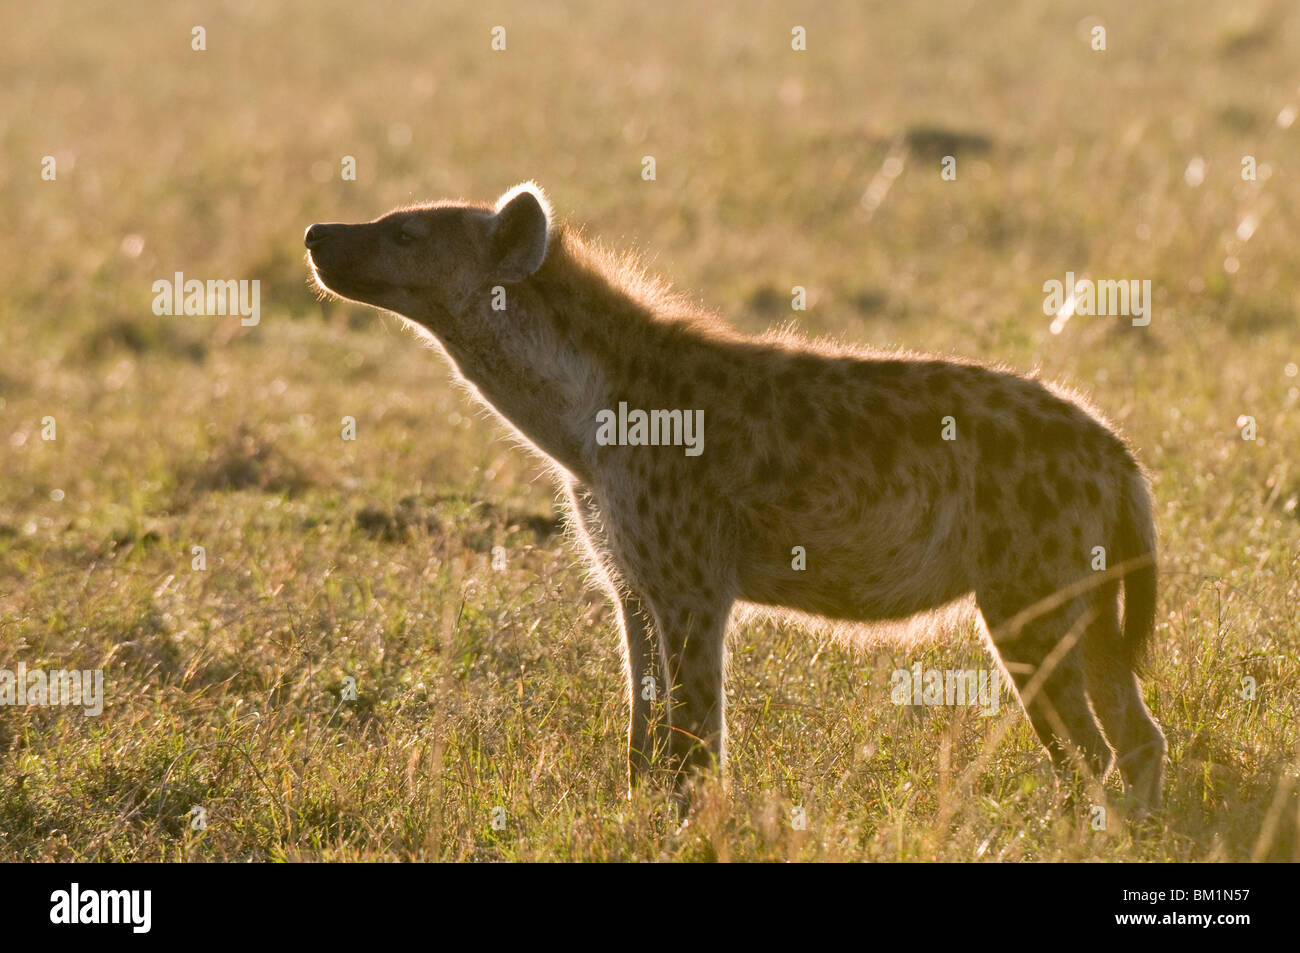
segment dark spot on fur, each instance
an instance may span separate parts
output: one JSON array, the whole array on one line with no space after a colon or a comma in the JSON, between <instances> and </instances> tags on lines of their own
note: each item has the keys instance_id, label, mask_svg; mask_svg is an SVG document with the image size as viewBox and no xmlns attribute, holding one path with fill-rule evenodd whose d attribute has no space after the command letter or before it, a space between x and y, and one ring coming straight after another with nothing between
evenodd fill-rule
<instances>
[{"instance_id":1,"label":"dark spot on fur","mask_svg":"<svg viewBox=\"0 0 1300 953\"><path fill-rule=\"evenodd\" d=\"M801 401L791 401L783 412L785 434L788 440L796 444L805 433L811 421L811 410Z\"/></svg>"},{"instance_id":2,"label":"dark spot on fur","mask_svg":"<svg viewBox=\"0 0 1300 953\"><path fill-rule=\"evenodd\" d=\"M1011 533L1004 528L998 528L985 533L981 557L985 564L994 565L1000 562L1005 556L1011 540Z\"/></svg>"},{"instance_id":3,"label":"dark spot on fur","mask_svg":"<svg viewBox=\"0 0 1300 953\"><path fill-rule=\"evenodd\" d=\"M826 367L826 360L812 354L799 354L792 359L792 367L794 371L804 378L817 377Z\"/></svg>"},{"instance_id":4,"label":"dark spot on fur","mask_svg":"<svg viewBox=\"0 0 1300 953\"><path fill-rule=\"evenodd\" d=\"M663 498L668 489L665 478L659 468L651 468L651 458L650 454L643 452L638 454L637 459L641 461L645 471L644 478L648 492L658 498Z\"/></svg>"},{"instance_id":5,"label":"dark spot on fur","mask_svg":"<svg viewBox=\"0 0 1300 953\"><path fill-rule=\"evenodd\" d=\"M1016 431L1003 426L992 418L982 417L977 422L975 428L976 441L981 456L986 459L1011 462L1020 452L1021 448L1020 434Z\"/></svg>"},{"instance_id":6,"label":"dark spot on fur","mask_svg":"<svg viewBox=\"0 0 1300 953\"><path fill-rule=\"evenodd\" d=\"M700 380L709 385L719 390L726 390L729 382L728 374L724 368L711 364L704 364L697 372Z\"/></svg>"},{"instance_id":7,"label":"dark spot on fur","mask_svg":"<svg viewBox=\"0 0 1300 953\"><path fill-rule=\"evenodd\" d=\"M975 501L977 509L982 512L989 513L995 511L1001 499L1001 488L996 482L985 474L981 473L977 479L975 487Z\"/></svg>"},{"instance_id":8,"label":"dark spot on fur","mask_svg":"<svg viewBox=\"0 0 1300 953\"><path fill-rule=\"evenodd\" d=\"M907 362L897 360L867 361L862 368L862 375L872 380L877 381L887 386L894 386L901 382L908 370Z\"/></svg>"},{"instance_id":9,"label":"dark spot on fur","mask_svg":"<svg viewBox=\"0 0 1300 953\"><path fill-rule=\"evenodd\" d=\"M1039 433L1039 442L1041 447L1050 453L1062 453L1071 449L1076 445L1077 435L1077 429L1067 417L1054 415L1042 423Z\"/></svg>"},{"instance_id":10,"label":"dark spot on fur","mask_svg":"<svg viewBox=\"0 0 1300 953\"><path fill-rule=\"evenodd\" d=\"M897 431L888 430L878 431L872 440L870 450L872 458L876 464L878 472L885 473L893 470L897 462L900 449L898 442Z\"/></svg>"},{"instance_id":11,"label":"dark spot on fur","mask_svg":"<svg viewBox=\"0 0 1300 953\"><path fill-rule=\"evenodd\" d=\"M1016 496L1020 506L1039 522L1047 522L1056 514L1050 496L1045 492L1040 478L1036 476L1026 475L1019 482L1016 489Z\"/></svg>"},{"instance_id":12,"label":"dark spot on fur","mask_svg":"<svg viewBox=\"0 0 1300 953\"><path fill-rule=\"evenodd\" d=\"M788 394L797 390L803 383L798 373L791 367L787 367L776 375L775 382L777 391L783 394Z\"/></svg>"},{"instance_id":13,"label":"dark spot on fur","mask_svg":"<svg viewBox=\"0 0 1300 953\"><path fill-rule=\"evenodd\" d=\"M783 472L780 459L768 452L758 460L751 472L751 481L763 485L770 485L780 482Z\"/></svg>"}]
</instances>

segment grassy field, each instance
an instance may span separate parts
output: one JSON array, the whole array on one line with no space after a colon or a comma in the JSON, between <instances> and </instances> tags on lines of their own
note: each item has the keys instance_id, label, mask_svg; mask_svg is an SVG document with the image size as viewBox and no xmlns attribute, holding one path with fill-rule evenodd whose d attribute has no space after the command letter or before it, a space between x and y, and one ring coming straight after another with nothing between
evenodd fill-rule
<instances>
[{"instance_id":1,"label":"grassy field","mask_svg":"<svg viewBox=\"0 0 1300 953\"><path fill-rule=\"evenodd\" d=\"M1296 248L1300 246L1299 13L1285 2L883 3L633 5L619 14L594 1L553 4L47 3L0 13L0 201L9 219L0 244L0 667L104 669L103 715L56 707L0 707L0 860L627 860L1294 860L1300 858L1300 512ZM1163 579L1146 699L1171 742L1165 813L1145 831L1060 806L1047 761L1021 712L891 705L893 669L988 667L973 628L942 634L918 646L840 646L790 624L749 624L732 633L729 768L680 829L653 790L625 797L623 676L613 616L563 537L552 486L449 382L444 366L386 315L318 300L307 282L301 236L309 222L365 220L402 203L454 195L487 200L527 177L544 184L559 211L616 247L638 248L652 268L746 331L792 321L807 332L1001 362L1081 387L1129 436L1154 478ZM1042 285L1067 273L1152 281L1152 323L1078 315L1052 334ZM262 318L155 316L151 283L180 271L187 277L260 280ZM808 310L790 310L792 286L808 288ZM793 26L806 27L807 51L791 50ZM490 48L495 25L506 26L506 50ZM1105 26L1106 50L1092 49L1092 26ZM343 417L355 417L357 440L341 439Z\"/></svg>"}]
</instances>

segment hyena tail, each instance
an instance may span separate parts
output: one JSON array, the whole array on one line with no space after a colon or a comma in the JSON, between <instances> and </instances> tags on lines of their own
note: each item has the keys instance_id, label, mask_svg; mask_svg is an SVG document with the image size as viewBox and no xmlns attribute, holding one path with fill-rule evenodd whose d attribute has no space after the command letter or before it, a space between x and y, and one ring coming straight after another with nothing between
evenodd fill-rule
<instances>
[{"instance_id":1,"label":"hyena tail","mask_svg":"<svg viewBox=\"0 0 1300 953\"><path fill-rule=\"evenodd\" d=\"M1135 464L1129 472L1122 497L1114 549L1119 562L1133 562L1134 568L1125 572L1123 580L1123 635L1124 655L1131 669L1138 671L1142 668L1154 629L1157 587L1156 544L1151 499L1145 478Z\"/></svg>"}]
</instances>

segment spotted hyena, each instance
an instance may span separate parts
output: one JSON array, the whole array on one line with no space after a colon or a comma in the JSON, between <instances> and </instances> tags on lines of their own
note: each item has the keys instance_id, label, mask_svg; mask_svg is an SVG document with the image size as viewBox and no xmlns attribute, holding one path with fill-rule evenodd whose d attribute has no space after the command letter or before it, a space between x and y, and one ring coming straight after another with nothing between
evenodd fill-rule
<instances>
[{"instance_id":1,"label":"spotted hyena","mask_svg":"<svg viewBox=\"0 0 1300 953\"><path fill-rule=\"evenodd\" d=\"M313 224L304 237L316 280L328 292L395 312L423 331L448 357L463 384L549 463L566 499L577 538L616 608L625 644L630 707L629 772L634 783L660 751L681 770L721 762L724 754L724 634L737 602L856 622L904 619L974 594L991 646L1015 685L1035 731L1063 775L1080 763L1101 778L1115 749L1123 778L1147 806L1159 803L1165 739L1143 703L1134 670L1152 633L1156 598L1155 540L1145 475L1115 431L1076 395L1015 373L964 361L802 340L786 332L748 337L675 296L631 263L602 251L553 217L545 195L531 183L514 188L493 205L446 202L400 209L366 224ZM655 694L667 702L667 722L652 713Z\"/></svg>"}]
</instances>

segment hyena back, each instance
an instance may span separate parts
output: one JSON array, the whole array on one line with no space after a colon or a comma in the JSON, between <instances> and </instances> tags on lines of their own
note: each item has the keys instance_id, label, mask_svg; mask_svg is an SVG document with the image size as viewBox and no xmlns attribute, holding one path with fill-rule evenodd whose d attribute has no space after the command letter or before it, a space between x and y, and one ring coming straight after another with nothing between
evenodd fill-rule
<instances>
[{"instance_id":1,"label":"hyena back","mask_svg":"<svg viewBox=\"0 0 1300 953\"><path fill-rule=\"evenodd\" d=\"M1156 591L1155 538L1145 477L1121 439L1081 399L1024 376L968 362L873 352L775 334L754 338L731 330L553 220L546 198L532 183L512 189L493 206L447 202L398 210L367 224L311 226L305 239L316 280L327 291L399 313L444 351L462 383L549 463L566 497L576 535L617 610L625 645L630 706L629 773L634 783L660 750L679 768L721 763L724 755L724 635L738 601L851 621L896 620L937 608L973 593L995 653L1014 682L1036 733L1063 775L1080 763L1099 779L1110 769L1113 747L1123 778L1146 806L1159 802L1165 739L1143 703L1134 671L1153 630ZM700 447L602 439L613 411L626 408L691 413L704 411ZM654 696L666 699L667 725L652 716Z\"/></svg>"}]
</instances>

